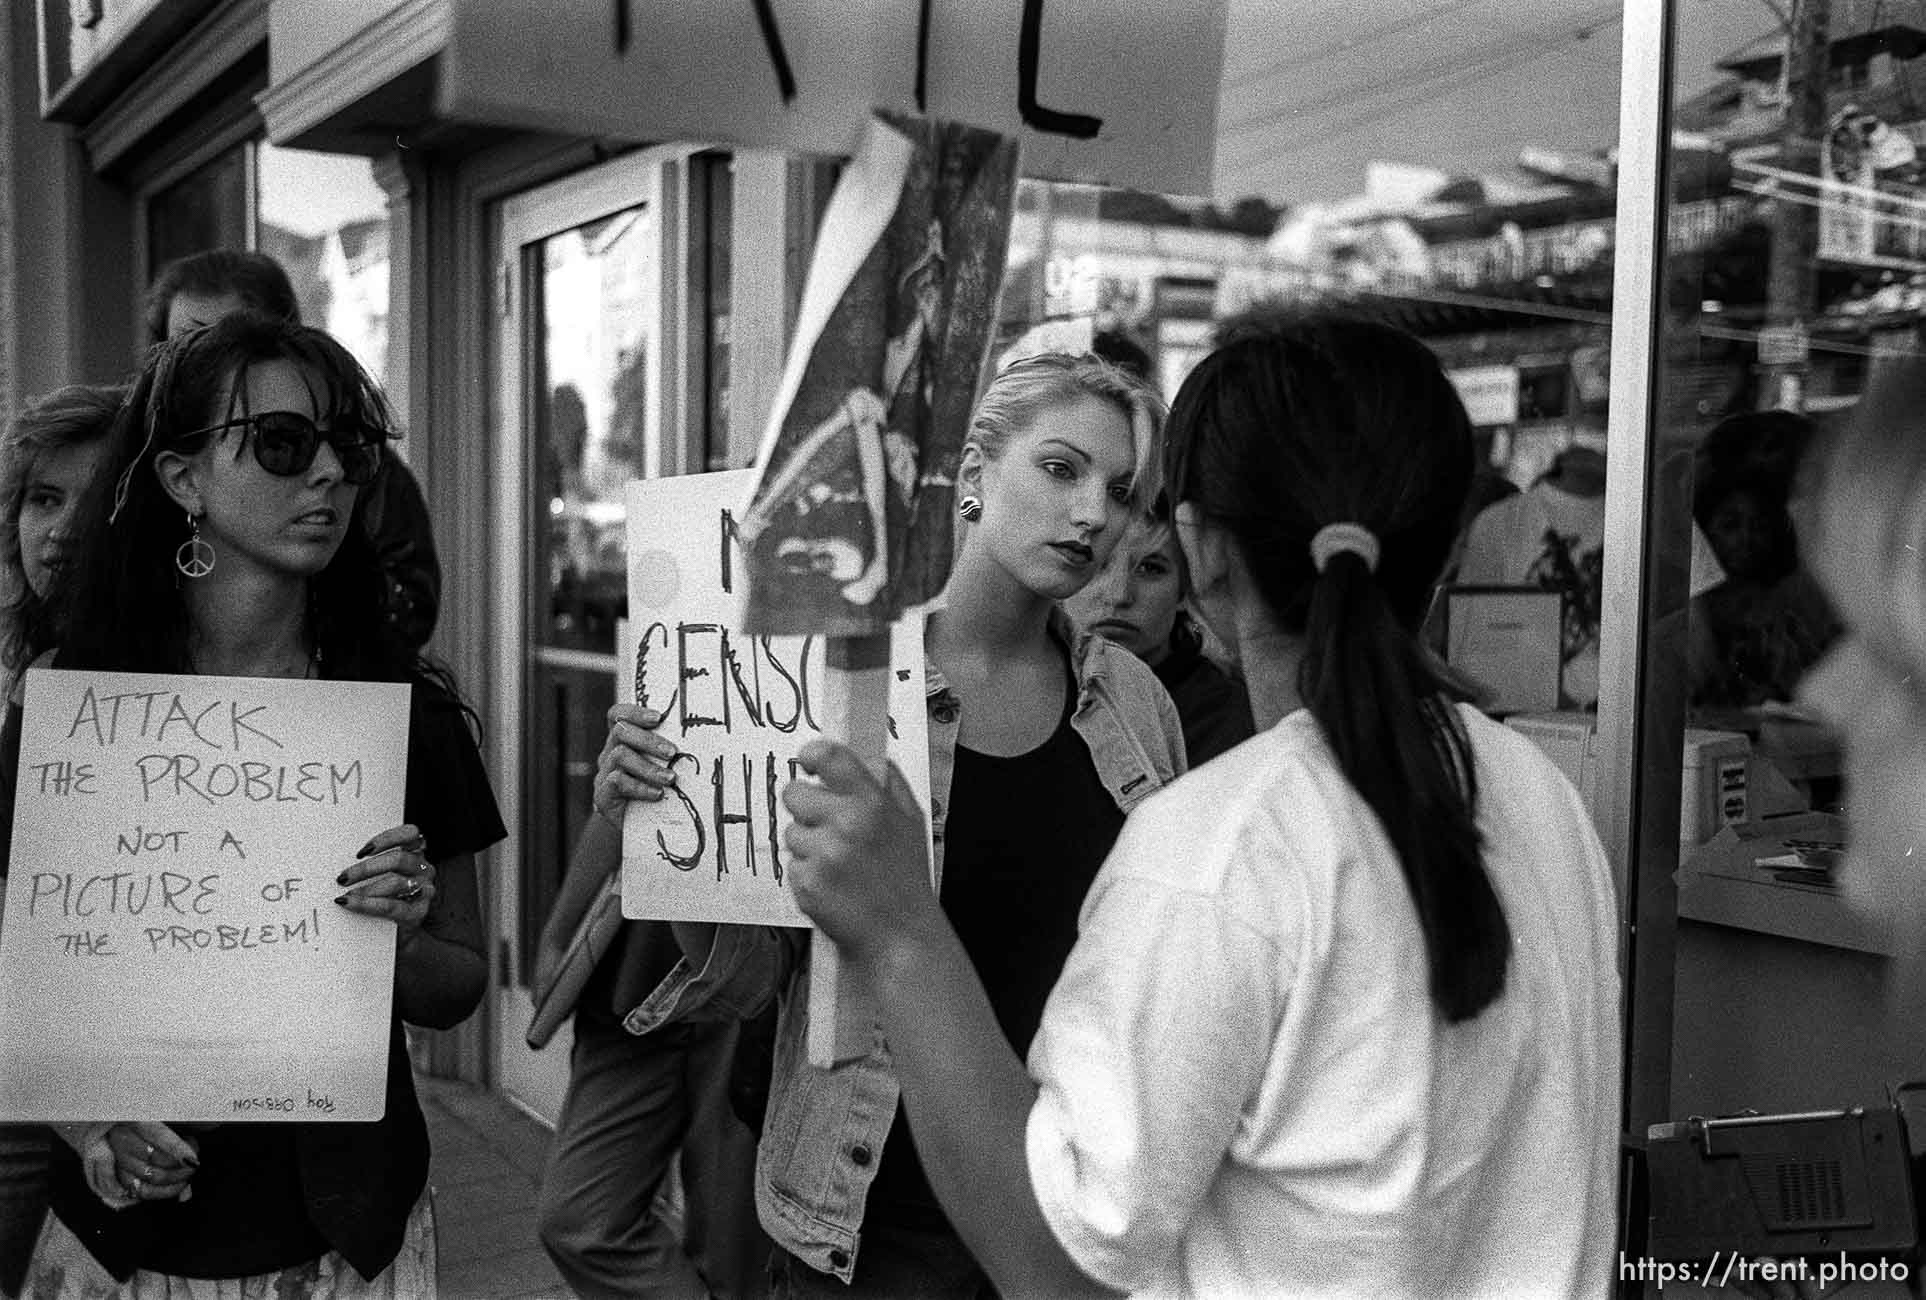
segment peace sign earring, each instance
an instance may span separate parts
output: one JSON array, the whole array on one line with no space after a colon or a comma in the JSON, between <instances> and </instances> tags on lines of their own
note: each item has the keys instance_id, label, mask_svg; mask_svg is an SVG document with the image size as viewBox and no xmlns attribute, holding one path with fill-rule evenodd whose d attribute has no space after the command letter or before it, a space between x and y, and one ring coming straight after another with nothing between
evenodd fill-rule
<instances>
[{"instance_id":1,"label":"peace sign earring","mask_svg":"<svg viewBox=\"0 0 1926 1300\"><path fill-rule=\"evenodd\" d=\"M188 578L197 579L206 576L213 571L217 558L214 548L200 536L197 516L189 510L187 517L191 536L176 549L175 564L180 574Z\"/></svg>"}]
</instances>

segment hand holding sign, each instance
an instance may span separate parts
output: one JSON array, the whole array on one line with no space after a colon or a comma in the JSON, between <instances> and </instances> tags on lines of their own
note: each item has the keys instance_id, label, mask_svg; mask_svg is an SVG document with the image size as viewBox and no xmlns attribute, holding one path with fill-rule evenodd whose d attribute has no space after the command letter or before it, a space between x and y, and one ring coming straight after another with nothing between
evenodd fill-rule
<instances>
[{"instance_id":1,"label":"hand holding sign","mask_svg":"<svg viewBox=\"0 0 1926 1300\"><path fill-rule=\"evenodd\" d=\"M617 703L607 712L610 730L598 760L592 792L592 805L596 813L620 829L630 801L658 801L678 783L673 764L681 754L672 740L657 731L665 719L661 712L633 703Z\"/></svg>"},{"instance_id":2,"label":"hand holding sign","mask_svg":"<svg viewBox=\"0 0 1926 1300\"><path fill-rule=\"evenodd\" d=\"M900 769L891 763L883 785L851 748L821 738L803 747L799 764L817 783L797 781L786 786L781 799L794 820L784 839L790 853L792 886L800 906L816 926L852 956L865 956L864 942L880 935L886 939L912 932L918 925L944 925L942 911L929 884L924 857L929 831L916 794Z\"/></svg>"},{"instance_id":3,"label":"hand holding sign","mask_svg":"<svg viewBox=\"0 0 1926 1300\"><path fill-rule=\"evenodd\" d=\"M426 859L426 840L415 826L405 824L379 833L358 853L356 861L336 878L337 884L351 888L336 898L336 904L360 914L394 920L402 932L404 941L419 929L428 914L436 893L436 867Z\"/></svg>"}]
</instances>

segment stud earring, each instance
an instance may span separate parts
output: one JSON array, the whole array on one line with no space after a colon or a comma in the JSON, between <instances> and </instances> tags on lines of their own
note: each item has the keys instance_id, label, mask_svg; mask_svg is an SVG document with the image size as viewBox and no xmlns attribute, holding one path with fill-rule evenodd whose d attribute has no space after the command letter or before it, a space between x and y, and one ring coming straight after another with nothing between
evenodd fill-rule
<instances>
[{"instance_id":1,"label":"stud earring","mask_svg":"<svg viewBox=\"0 0 1926 1300\"><path fill-rule=\"evenodd\" d=\"M190 511L187 515L191 536L176 549L175 564L180 574L188 578L196 579L206 576L213 571L217 558L214 548L200 536L197 517Z\"/></svg>"},{"instance_id":2,"label":"stud earring","mask_svg":"<svg viewBox=\"0 0 1926 1300\"><path fill-rule=\"evenodd\" d=\"M983 503L979 497L971 495L961 497L958 503L958 511L961 518L969 522L975 522L981 519L983 511Z\"/></svg>"}]
</instances>

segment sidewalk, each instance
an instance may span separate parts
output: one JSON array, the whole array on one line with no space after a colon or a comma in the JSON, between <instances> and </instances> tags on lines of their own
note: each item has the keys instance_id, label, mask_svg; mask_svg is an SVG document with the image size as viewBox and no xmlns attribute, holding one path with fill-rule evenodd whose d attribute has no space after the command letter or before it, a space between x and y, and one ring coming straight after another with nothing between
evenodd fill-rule
<instances>
[{"instance_id":1,"label":"sidewalk","mask_svg":"<svg viewBox=\"0 0 1926 1300\"><path fill-rule=\"evenodd\" d=\"M536 1235L536 1197L550 1138L550 1131L500 1097L465 1083L417 1077L417 1085L432 1144L431 1181L435 1194L441 1300L567 1300L570 1294L543 1250Z\"/></svg>"}]
</instances>

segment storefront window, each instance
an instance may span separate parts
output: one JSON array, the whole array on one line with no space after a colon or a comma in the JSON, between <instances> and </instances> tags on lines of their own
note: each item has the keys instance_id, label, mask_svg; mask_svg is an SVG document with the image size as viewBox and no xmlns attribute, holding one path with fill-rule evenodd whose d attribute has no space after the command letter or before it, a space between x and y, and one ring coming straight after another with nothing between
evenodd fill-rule
<instances>
[{"instance_id":1,"label":"storefront window","mask_svg":"<svg viewBox=\"0 0 1926 1300\"><path fill-rule=\"evenodd\" d=\"M367 158L279 148L261 140L240 143L149 198L147 205L148 267L154 273L173 259L216 248L253 249L275 258L287 270L304 321L328 330L352 352L378 381L385 380L390 297L387 204Z\"/></svg>"},{"instance_id":2,"label":"storefront window","mask_svg":"<svg viewBox=\"0 0 1926 1300\"><path fill-rule=\"evenodd\" d=\"M641 474L647 403L647 332L652 326L654 304L646 300L653 277L654 213L639 206L545 240L541 253L541 325L548 410L538 445L547 521L544 541L548 612L541 639L546 645L614 653L615 621L626 607L624 483Z\"/></svg>"},{"instance_id":3,"label":"storefront window","mask_svg":"<svg viewBox=\"0 0 1926 1300\"><path fill-rule=\"evenodd\" d=\"M1458 386L1476 427L1481 468L1464 547L1430 629L1439 649L1486 691L1486 705L1544 743L1583 783L1599 704L1598 646L1604 600L1605 460L1617 182L1612 146L1619 111L1616 13L1542 14L1519 32L1441 22L1453 5L1429 6L1410 21L1388 22L1370 7L1292 15L1271 6L1231 4L1213 195L1205 198L1027 181L1018 193L999 338L1001 347L1089 347L1139 366L1169 397L1208 350L1219 322L1267 303L1328 305L1394 322L1425 340ZM1528 609L1529 635L1516 636L1516 610Z\"/></svg>"},{"instance_id":4,"label":"storefront window","mask_svg":"<svg viewBox=\"0 0 1926 1300\"><path fill-rule=\"evenodd\" d=\"M259 209L257 248L280 262L289 273L305 320L328 330L354 354L378 381L385 379L390 297L387 205L366 158L284 149L263 143L257 147Z\"/></svg>"},{"instance_id":5,"label":"storefront window","mask_svg":"<svg viewBox=\"0 0 1926 1300\"><path fill-rule=\"evenodd\" d=\"M242 248L248 246L249 214L249 145L243 144L230 149L149 198L146 211L147 239L149 267L156 269L179 257L215 247Z\"/></svg>"},{"instance_id":6,"label":"storefront window","mask_svg":"<svg viewBox=\"0 0 1926 1300\"><path fill-rule=\"evenodd\" d=\"M691 160L690 174L698 220L691 222L699 243L692 256L693 301L702 305L695 346L707 359L702 395L703 409L695 415L695 425L703 431L702 466L706 470L732 469L730 414L733 210L732 160L724 154L705 154Z\"/></svg>"},{"instance_id":7,"label":"storefront window","mask_svg":"<svg viewBox=\"0 0 1926 1300\"><path fill-rule=\"evenodd\" d=\"M606 730L605 712L614 702L615 627L627 608L624 484L643 473L649 404L650 335L657 327L657 212L644 203L550 236L524 250L534 344L528 381L535 398L529 495L530 654L528 662L526 743L535 759L524 774L531 815L525 824L522 952L525 978L531 975L538 931L560 882L570 842L588 812L589 775Z\"/></svg>"},{"instance_id":8,"label":"storefront window","mask_svg":"<svg viewBox=\"0 0 1926 1300\"><path fill-rule=\"evenodd\" d=\"M1680 570L1691 548L1710 555L1688 585L1679 638L1685 670L1675 689L1686 721L1669 1091L1674 1115L1817 1110L1881 1102L1887 1085L1916 1074L1926 1030L1914 1023L1885 1023L1879 1006L1896 942L1887 915L1846 905L1835 867L1844 838L1840 743L1799 700L1799 683L1839 632L1837 617L1809 571L1796 518L1803 461L1847 419L1884 363L1919 352L1918 322L1926 305L1926 250L1919 237L1925 205L1926 23L1917 8L1799 0L1770 12L1752 0L1713 0L1680 8L1674 103L1672 246L1665 286L1659 446L1668 483L1652 523L1662 569ZM1870 891L1891 886L1903 864L1868 862Z\"/></svg>"}]
</instances>

